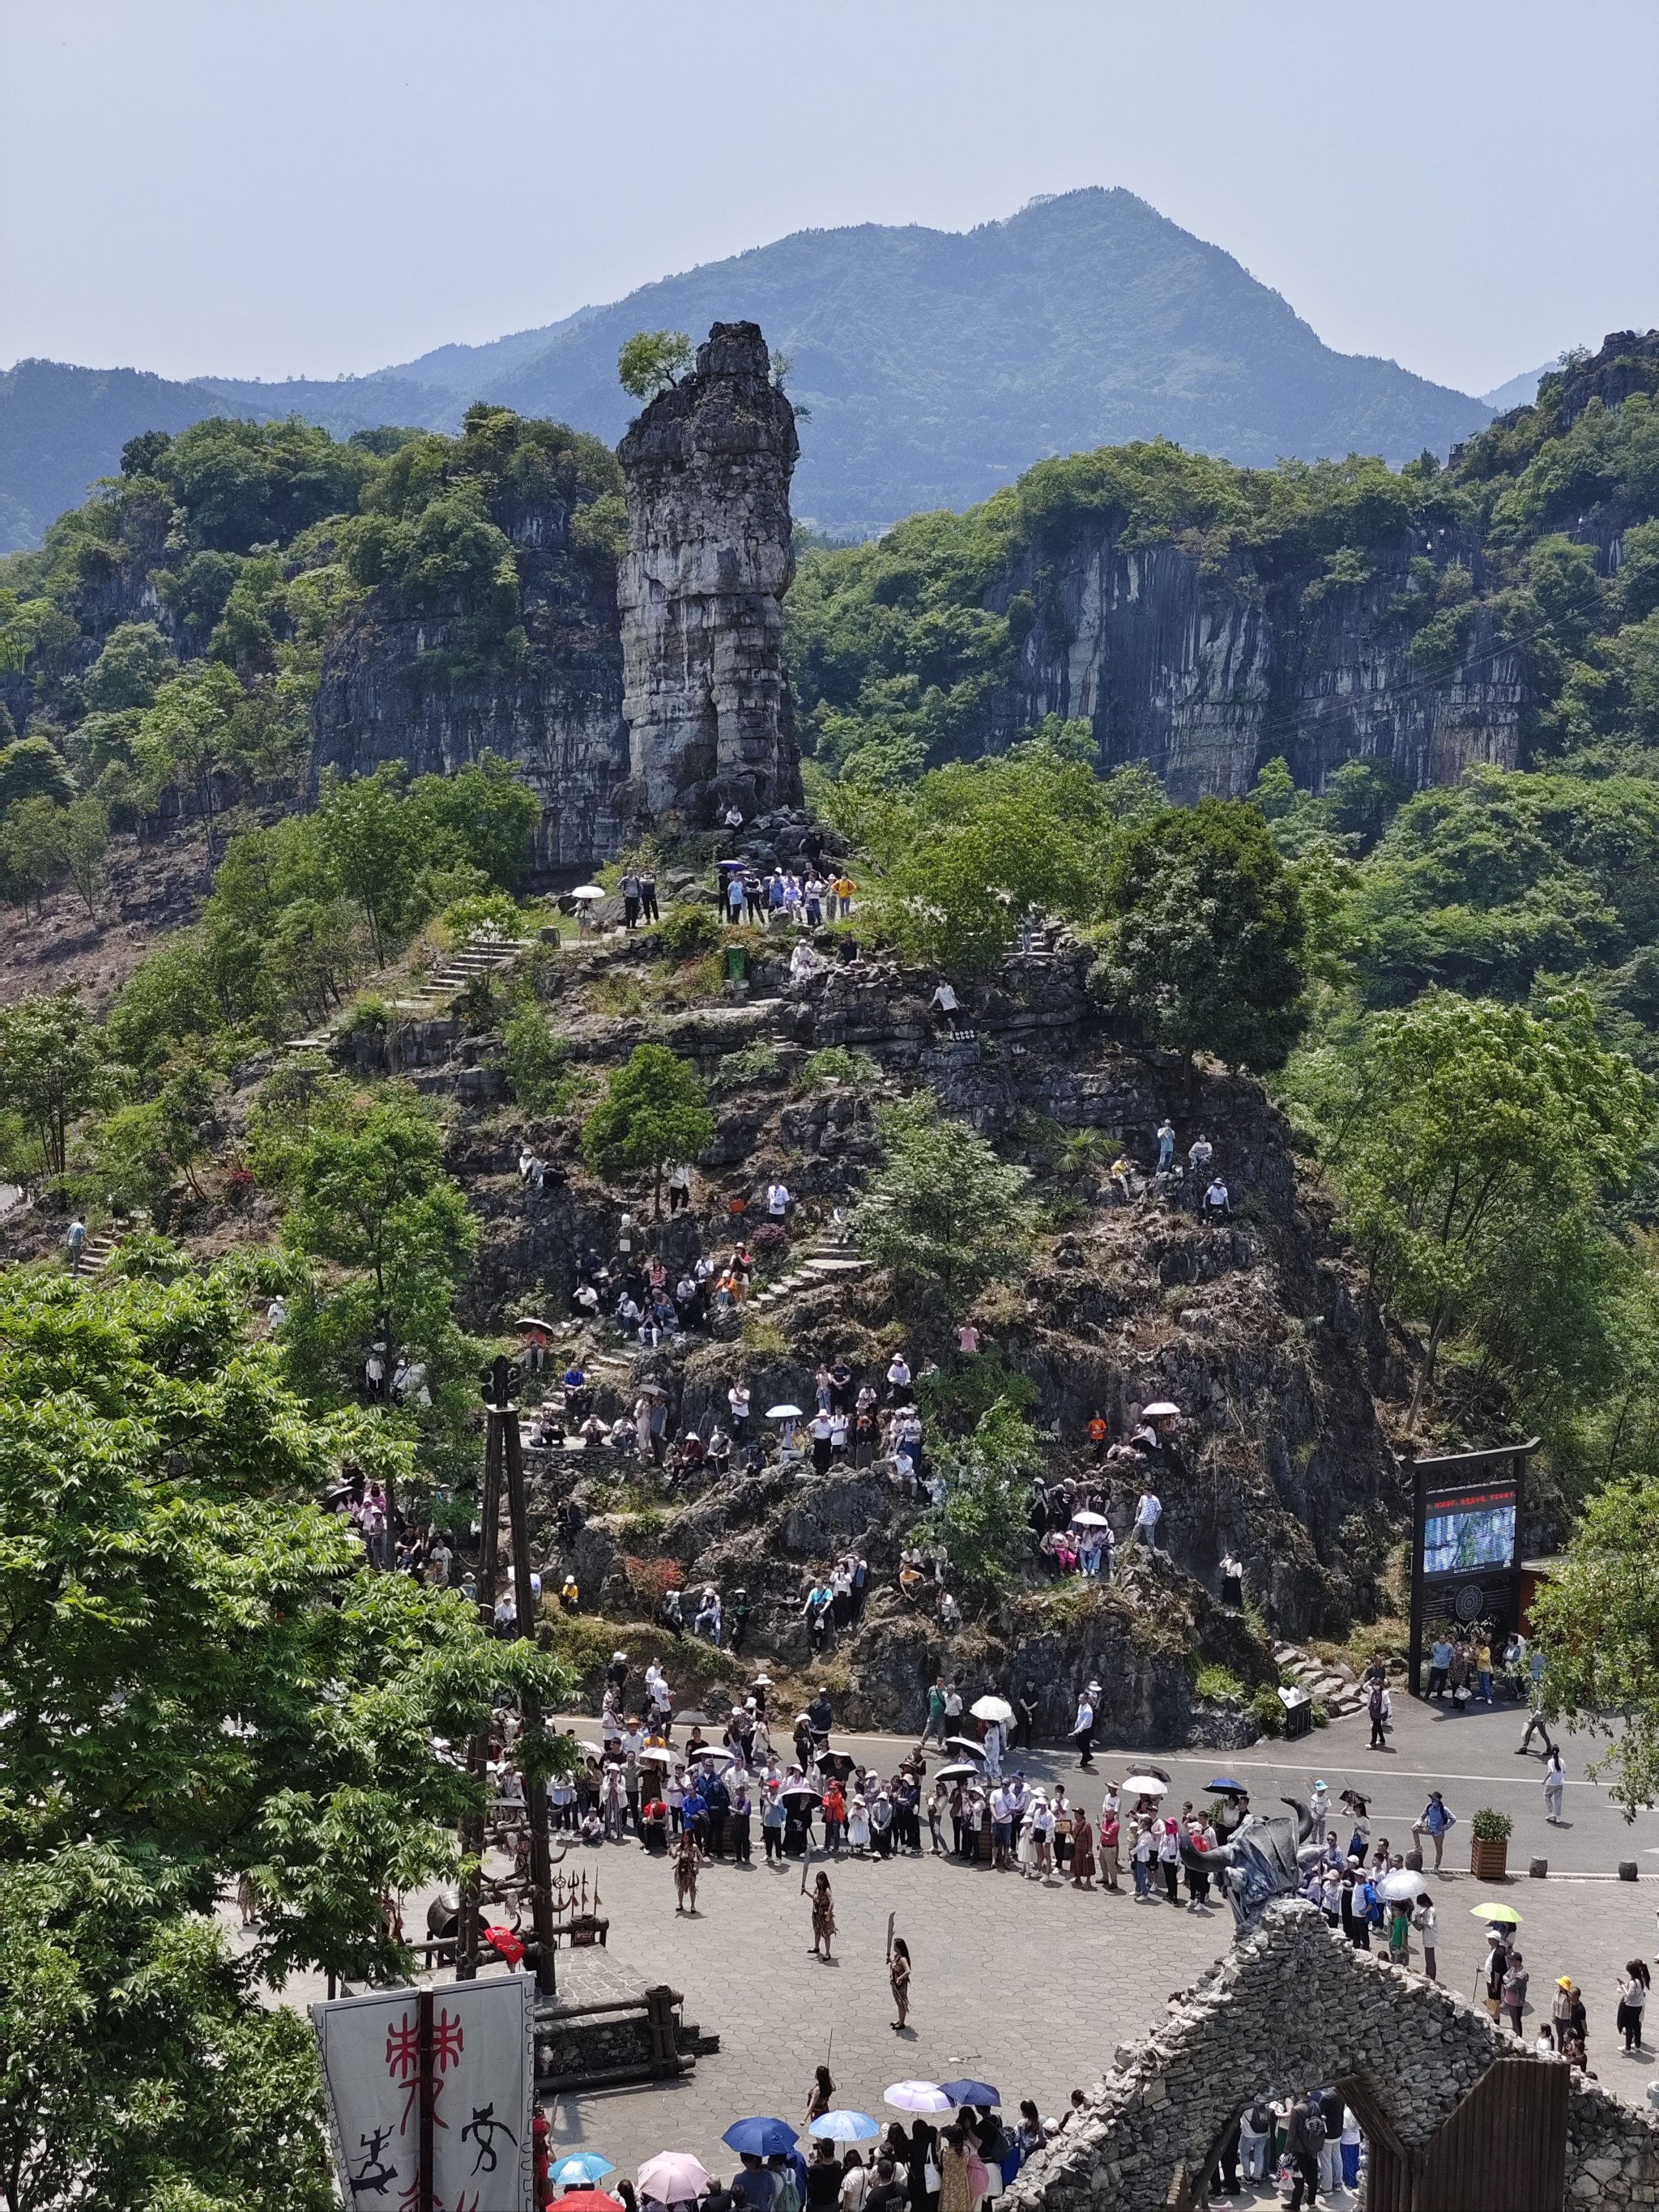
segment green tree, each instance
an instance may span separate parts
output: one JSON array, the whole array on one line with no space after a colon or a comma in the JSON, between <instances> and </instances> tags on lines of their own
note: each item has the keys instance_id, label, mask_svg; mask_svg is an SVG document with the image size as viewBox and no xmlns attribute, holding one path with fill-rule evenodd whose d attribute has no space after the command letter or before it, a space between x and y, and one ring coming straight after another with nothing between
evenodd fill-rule
<instances>
[{"instance_id":1,"label":"green tree","mask_svg":"<svg viewBox=\"0 0 1659 2212\"><path fill-rule=\"evenodd\" d=\"M1031 1477L1041 1466L1038 1435L1013 1401L1002 1396L981 1415L971 1435L963 1441L941 1444L934 1456L945 1495L927 1519L933 1533L944 1546L951 1565L969 1587L990 1593L1003 1585L1030 1548L1029 1516Z\"/></svg>"},{"instance_id":2,"label":"green tree","mask_svg":"<svg viewBox=\"0 0 1659 2212\"><path fill-rule=\"evenodd\" d=\"M46 738L34 735L0 748L0 816L4 816L15 803L31 799L44 799L65 805L74 795L74 784L64 761L54 745Z\"/></svg>"},{"instance_id":3,"label":"green tree","mask_svg":"<svg viewBox=\"0 0 1659 2212\"><path fill-rule=\"evenodd\" d=\"M89 916L95 915L97 900L104 882L104 863L109 840L109 820L103 804L94 796L74 800L63 812L62 845L64 864Z\"/></svg>"},{"instance_id":4,"label":"green tree","mask_svg":"<svg viewBox=\"0 0 1659 2212\"><path fill-rule=\"evenodd\" d=\"M501 1026L507 1074L516 1102L528 1112L544 1112L554 1106L568 1079L566 1049L554 1033L543 1008L532 994L519 997Z\"/></svg>"},{"instance_id":5,"label":"green tree","mask_svg":"<svg viewBox=\"0 0 1659 2212\"><path fill-rule=\"evenodd\" d=\"M161 683L177 671L177 662L161 631L152 623L124 623L112 631L82 683L82 696L88 708L100 713L149 707Z\"/></svg>"},{"instance_id":6,"label":"green tree","mask_svg":"<svg viewBox=\"0 0 1659 2212\"><path fill-rule=\"evenodd\" d=\"M46 896L61 880L67 866L66 809L44 797L15 801L0 829L0 884L7 896L27 908L33 899L38 916L43 914Z\"/></svg>"},{"instance_id":7,"label":"green tree","mask_svg":"<svg viewBox=\"0 0 1659 2212\"><path fill-rule=\"evenodd\" d=\"M647 401L674 383L692 367L695 352L686 332L665 331L636 332L623 344L618 359L618 378L624 390L637 399Z\"/></svg>"},{"instance_id":8,"label":"green tree","mask_svg":"<svg viewBox=\"0 0 1659 2212\"><path fill-rule=\"evenodd\" d=\"M885 1156L853 1219L862 1248L893 1273L906 1291L938 1292L949 1311L957 1312L986 1284L1009 1277L1024 1263L1037 1218L1027 1170L1001 1162L987 1141L965 1124L940 1115L932 1097L924 1093L879 1110L878 1120Z\"/></svg>"},{"instance_id":9,"label":"green tree","mask_svg":"<svg viewBox=\"0 0 1659 2212\"><path fill-rule=\"evenodd\" d=\"M1545 1660L1544 1690L1547 1712L1585 1734L1610 1739L1610 1748L1586 1771L1604 1782L1629 1821L1659 1801L1659 1482L1650 1478L1614 1480L1587 1498L1561 1563L1536 1592L1531 1626Z\"/></svg>"},{"instance_id":10,"label":"green tree","mask_svg":"<svg viewBox=\"0 0 1659 2212\"><path fill-rule=\"evenodd\" d=\"M1094 981L1105 996L1139 1022L1150 1042L1188 1055L1209 1052L1229 1065L1262 1073L1281 1067L1304 1024L1304 922L1297 891L1260 811L1254 805L1206 799L1191 810L1175 810L1123 833L1110 868L1109 892L1113 918Z\"/></svg>"},{"instance_id":11,"label":"green tree","mask_svg":"<svg viewBox=\"0 0 1659 2212\"><path fill-rule=\"evenodd\" d=\"M381 965L412 904L416 865L409 821L400 796L400 770L389 763L370 776L345 781L325 776L311 829L317 850L338 892L361 908L368 927L376 965Z\"/></svg>"},{"instance_id":12,"label":"green tree","mask_svg":"<svg viewBox=\"0 0 1659 2212\"><path fill-rule=\"evenodd\" d=\"M604 1097L589 1117L582 1138L583 1154L599 1174L614 1179L647 1170L653 1177L654 1212L660 1216L662 1171L672 1162L694 1159L711 1139L716 1128L703 1086L692 1065L660 1045L643 1044L635 1048L626 1064L610 1076Z\"/></svg>"},{"instance_id":13,"label":"green tree","mask_svg":"<svg viewBox=\"0 0 1659 2212\"><path fill-rule=\"evenodd\" d=\"M411 837L416 854L441 866L459 860L471 864L505 892L520 889L532 866L542 806L536 796L516 775L509 762L487 750L478 761L469 763L453 775L421 777L411 787L408 799Z\"/></svg>"},{"instance_id":14,"label":"green tree","mask_svg":"<svg viewBox=\"0 0 1659 2212\"><path fill-rule=\"evenodd\" d=\"M382 1894L454 1872L454 1821L477 1801L471 1784L434 1747L469 1738L497 1697L532 1685L553 1710L571 1686L562 1668L527 1643L496 1643L462 1596L365 1571L349 1525L313 1504L353 1436L311 1416L284 1382L276 1348L248 1341L240 1278L185 1274L82 1284L0 1278L0 1701L8 1717L0 1782L0 2167L12 2206L45 2212L70 2201L140 2209L319 2207L327 2202L306 2029L258 2001L296 1969L395 1979L413 1964L385 1929ZM208 1919L223 1887L246 1875L260 1899L258 1936L236 1962Z\"/></svg>"},{"instance_id":15,"label":"green tree","mask_svg":"<svg viewBox=\"0 0 1659 2212\"><path fill-rule=\"evenodd\" d=\"M234 722L244 696L233 671L218 664L192 663L158 689L153 704L146 710L133 744L135 758L143 775L147 801L152 810L169 788L184 799L193 798L208 832L210 850L215 848L217 807L216 776L233 763L235 742Z\"/></svg>"},{"instance_id":16,"label":"green tree","mask_svg":"<svg viewBox=\"0 0 1659 2212\"><path fill-rule=\"evenodd\" d=\"M1431 1384L1442 1342L1465 1328L1519 1329L1518 1372L1540 1363L1553 1345L1573 1364L1586 1316L1581 1304L1555 1303L1556 1289L1591 1264L1584 1245L1600 1237L1595 1206L1626 1185L1652 1133L1653 1108L1648 1082L1628 1060L1599 1044L1590 1004L1581 994L1553 1002L1543 1013L1437 992L1405 1011L1370 1018L1347 1049L1323 1052L1297 1071L1291 1089L1311 1109L1343 1200L1345 1222L1368 1261L1379 1294L1426 1331L1411 1417Z\"/></svg>"},{"instance_id":17,"label":"green tree","mask_svg":"<svg viewBox=\"0 0 1659 2212\"><path fill-rule=\"evenodd\" d=\"M410 1352L429 1364L434 1392L459 1368L461 1346L452 1317L453 1302L478 1238L478 1227L459 1188L444 1170L442 1132L415 1098L394 1091L368 1103L347 1100L290 1146L267 1146L263 1163L293 1195L283 1235L290 1249L347 1272L317 1286L298 1304L288 1334L301 1367L312 1381L354 1379L368 1344L385 1335L390 1357Z\"/></svg>"},{"instance_id":18,"label":"green tree","mask_svg":"<svg viewBox=\"0 0 1659 2212\"><path fill-rule=\"evenodd\" d=\"M30 994L0 1010L0 1107L15 1113L35 1135L48 1176L59 1177L66 1171L69 1131L77 1119L108 1097L112 1081L103 1037L72 987L65 986L52 994Z\"/></svg>"}]
</instances>

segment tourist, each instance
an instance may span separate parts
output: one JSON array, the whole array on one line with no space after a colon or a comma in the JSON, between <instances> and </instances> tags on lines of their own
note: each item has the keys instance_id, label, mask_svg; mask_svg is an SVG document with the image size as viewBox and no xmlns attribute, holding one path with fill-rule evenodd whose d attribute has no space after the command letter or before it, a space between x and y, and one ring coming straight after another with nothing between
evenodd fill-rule
<instances>
[{"instance_id":1,"label":"tourist","mask_svg":"<svg viewBox=\"0 0 1659 2212\"><path fill-rule=\"evenodd\" d=\"M678 1915L687 1913L696 1917L698 1871L703 1863L703 1855L690 1826L683 1824L673 1857L673 1867Z\"/></svg>"},{"instance_id":2,"label":"tourist","mask_svg":"<svg viewBox=\"0 0 1659 2212\"><path fill-rule=\"evenodd\" d=\"M1548 1825L1562 1825L1563 1797L1565 1778L1560 1748L1552 1744L1543 1779L1543 1791L1547 1810L1546 1818Z\"/></svg>"},{"instance_id":3,"label":"tourist","mask_svg":"<svg viewBox=\"0 0 1659 2212\"><path fill-rule=\"evenodd\" d=\"M1095 1868L1092 1821L1085 1808L1079 1804L1074 1812L1072 1824L1071 1885L1074 1889L1093 1890Z\"/></svg>"},{"instance_id":4,"label":"tourist","mask_svg":"<svg viewBox=\"0 0 1659 2212\"><path fill-rule=\"evenodd\" d=\"M1390 1748L1386 1741L1385 1731L1390 1705L1389 1694L1385 1681L1379 1678L1372 1680L1367 1699L1367 1710L1370 1732L1370 1748L1375 1750L1387 1750Z\"/></svg>"},{"instance_id":5,"label":"tourist","mask_svg":"<svg viewBox=\"0 0 1659 2212\"><path fill-rule=\"evenodd\" d=\"M1615 2025L1623 2034L1626 2054L1644 2049L1644 2010L1650 1980L1645 1963L1638 1958L1627 1961L1620 1984ZM1507 1980L1504 1999L1506 2012L1509 2005Z\"/></svg>"},{"instance_id":6,"label":"tourist","mask_svg":"<svg viewBox=\"0 0 1659 2212\"><path fill-rule=\"evenodd\" d=\"M1431 1982L1437 1980L1437 1917L1431 1897L1426 1891L1418 1895L1417 1909L1412 1919L1422 1948L1424 1976Z\"/></svg>"},{"instance_id":7,"label":"tourist","mask_svg":"<svg viewBox=\"0 0 1659 2212\"><path fill-rule=\"evenodd\" d=\"M889 1960L890 1983L897 2015L891 2024L896 2032L902 2033L907 2026L912 1973L912 1962L907 1942L902 1938L894 1938Z\"/></svg>"},{"instance_id":8,"label":"tourist","mask_svg":"<svg viewBox=\"0 0 1659 2212\"><path fill-rule=\"evenodd\" d=\"M1219 1566L1220 1583L1220 1601L1223 1605L1236 1609L1243 1609L1243 1565L1230 1548L1224 1554Z\"/></svg>"},{"instance_id":9,"label":"tourist","mask_svg":"<svg viewBox=\"0 0 1659 2212\"><path fill-rule=\"evenodd\" d=\"M1104 1889L1115 1894L1119 1891L1121 1825L1115 1787L1109 1785L1108 1796L1100 1817L1100 1866Z\"/></svg>"},{"instance_id":10,"label":"tourist","mask_svg":"<svg viewBox=\"0 0 1659 2212\"><path fill-rule=\"evenodd\" d=\"M1504 2017L1507 2020L1517 2040L1523 2037L1522 2020L1529 1978L1519 1951L1511 1951L1503 1980L1501 2002ZM1626 2028L1626 2048L1634 2048ZM1637 2039L1639 2044L1640 2020L1637 2023Z\"/></svg>"},{"instance_id":11,"label":"tourist","mask_svg":"<svg viewBox=\"0 0 1659 2212\"><path fill-rule=\"evenodd\" d=\"M811 1899L812 1954L829 1962L831 1956L831 1940L836 1931L833 1896L828 1875L821 1871L817 1877Z\"/></svg>"},{"instance_id":12,"label":"tourist","mask_svg":"<svg viewBox=\"0 0 1659 2212\"><path fill-rule=\"evenodd\" d=\"M1158 1152L1155 1172L1159 1175L1169 1173L1173 1164L1176 1140L1176 1133L1172 1122L1166 1117L1159 1125L1156 1132Z\"/></svg>"},{"instance_id":13,"label":"tourist","mask_svg":"<svg viewBox=\"0 0 1659 2212\"><path fill-rule=\"evenodd\" d=\"M833 2108L835 2087L827 2065L818 2065L816 2069L805 2113L804 2124L809 2130L811 2122ZM819 2146L820 2149L833 2149L833 2146L826 2142Z\"/></svg>"},{"instance_id":14,"label":"tourist","mask_svg":"<svg viewBox=\"0 0 1659 2212\"><path fill-rule=\"evenodd\" d=\"M1158 1530L1163 1510L1161 1501L1155 1492L1149 1488L1141 1492L1137 1504L1134 1522L1129 1541L1140 1544L1154 1553L1158 1548Z\"/></svg>"},{"instance_id":15,"label":"tourist","mask_svg":"<svg viewBox=\"0 0 1659 2212\"><path fill-rule=\"evenodd\" d=\"M1434 1867L1437 1871L1441 1868L1444 1841L1451 1826L1455 1824L1456 1816L1445 1807L1441 1791L1431 1790L1424 1812L1413 1827L1412 1832L1420 1844L1425 1835L1432 1841L1434 1847Z\"/></svg>"},{"instance_id":16,"label":"tourist","mask_svg":"<svg viewBox=\"0 0 1659 2212\"><path fill-rule=\"evenodd\" d=\"M1078 1753L1078 1765L1081 1770L1092 1771L1092 1735L1096 1717L1090 1686L1079 1692L1071 1739Z\"/></svg>"},{"instance_id":17,"label":"tourist","mask_svg":"<svg viewBox=\"0 0 1659 2212\"><path fill-rule=\"evenodd\" d=\"M1543 1663L1541 1653L1534 1652L1530 1659L1530 1705L1528 1720L1517 1755L1524 1755L1528 1751L1534 1731L1541 1737L1547 1759L1555 1747L1544 1716Z\"/></svg>"},{"instance_id":18,"label":"tourist","mask_svg":"<svg viewBox=\"0 0 1659 2212\"><path fill-rule=\"evenodd\" d=\"M1274 2130L1274 2117L1268 2096L1260 2096L1240 2115L1238 2147L1242 2179L1245 2184L1255 2184L1267 2178L1268 2149Z\"/></svg>"},{"instance_id":19,"label":"tourist","mask_svg":"<svg viewBox=\"0 0 1659 2212\"><path fill-rule=\"evenodd\" d=\"M1291 2204L1294 2212L1301 2206L1304 2186L1311 2206L1318 2193L1320 2160L1325 2140L1325 2124L1317 2100L1310 2090L1291 2106L1286 2126L1285 2154L1295 2177Z\"/></svg>"}]
</instances>

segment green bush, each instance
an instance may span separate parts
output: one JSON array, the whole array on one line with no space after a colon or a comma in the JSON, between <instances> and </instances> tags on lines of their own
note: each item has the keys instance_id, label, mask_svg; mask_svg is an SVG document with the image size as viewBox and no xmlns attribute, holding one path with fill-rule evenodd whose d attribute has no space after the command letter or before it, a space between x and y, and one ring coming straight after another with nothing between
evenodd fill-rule
<instances>
[{"instance_id":1,"label":"green bush","mask_svg":"<svg viewBox=\"0 0 1659 2212\"><path fill-rule=\"evenodd\" d=\"M671 906L652 932L656 945L667 962L676 965L697 958L720 946L723 935L721 925L712 908L701 903L682 902Z\"/></svg>"},{"instance_id":2,"label":"green bush","mask_svg":"<svg viewBox=\"0 0 1659 2212\"><path fill-rule=\"evenodd\" d=\"M872 1090L880 1081L882 1070L871 1054L837 1046L826 1048L810 1055L800 1070L795 1086L799 1093L811 1093L832 1083L844 1084L862 1092Z\"/></svg>"},{"instance_id":3,"label":"green bush","mask_svg":"<svg viewBox=\"0 0 1659 2212\"><path fill-rule=\"evenodd\" d=\"M528 1112L543 1112L556 1109L568 1082L566 1047L555 1036L544 1012L535 1000L526 996L520 1000L501 1027L507 1074L516 1102Z\"/></svg>"},{"instance_id":4,"label":"green bush","mask_svg":"<svg viewBox=\"0 0 1659 2212\"><path fill-rule=\"evenodd\" d=\"M758 1041L720 1059L714 1086L718 1091L735 1090L748 1085L769 1082L779 1077L780 1064L776 1052L769 1043Z\"/></svg>"},{"instance_id":5,"label":"green bush","mask_svg":"<svg viewBox=\"0 0 1659 2212\"><path fill-rule=\"evenodd\" d=\"M1250 1701L1250 1694L1241 1679L1228 1668L1218 1664L1207 1664L1198 1668L1194 1681L1194 1692L1204 1702L1246 1704Z\"/></svg>"},{"instance_id":6,"label":"green bush","mask_svg":"<svg viewBox=\"0 0 1659 2212\"><path fill-rule=\"evenodd\" d=\"M1475 1839L1483 1842L1507 1842L1512 1833L1513 1821L1509 1815L1491 1808L1482 1808L1475 1811L1472 1818L1472 1833Z\"/></svg>"},{"instance_id":7,"label":"green bush","mask_svg":"<svg viewBox=\"0 0 1659 2212\"><path fill-rule=\"evenodd\" d=\"M1262 1687L1255 1692L1250 1701L1249 1709L1264 1735L1276 1737L1283 1734L1285 1718L1284 1709L1275 1691L1269 1687Z\"/></svg>"}]
</instances>

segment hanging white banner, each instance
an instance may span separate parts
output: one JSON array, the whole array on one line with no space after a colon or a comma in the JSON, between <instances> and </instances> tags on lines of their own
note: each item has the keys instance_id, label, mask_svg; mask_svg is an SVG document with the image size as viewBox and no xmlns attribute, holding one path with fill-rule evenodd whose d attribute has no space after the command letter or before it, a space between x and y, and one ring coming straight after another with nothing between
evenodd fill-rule
<instances>
[{"instance_id":1,"label":"hanging white banner","mask_svg":"<svg viewBox=\"0 0 1659 2212\"><path fill-rule=\"evenodd\" d=\"M534 2094L533 1978L514 1973L432 1989L429 2063L433 2212L535 2212L532 2125ZM419 2212L422 2124L421 1990L401 1988L314 2005L310 2010L319 2039L339 2188L347 2208L385 2208L385 2212Z\"/></svg>"}]
</instances>

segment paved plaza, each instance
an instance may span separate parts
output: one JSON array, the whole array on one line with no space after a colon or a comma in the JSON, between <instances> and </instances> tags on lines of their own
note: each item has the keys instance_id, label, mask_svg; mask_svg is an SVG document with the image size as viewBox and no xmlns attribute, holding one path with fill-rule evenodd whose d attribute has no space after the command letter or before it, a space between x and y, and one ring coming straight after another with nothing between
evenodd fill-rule
<instances>
[{"instance_id":1,"label":"paved plaza","mask_svg":"<svg viewBox=\"0 0 1659 2212\"><path fill-rule=\"evenodd\" d=\"M585 1865L599 1878L614 1967L683 1991L687 2018L719 2034L722 2048L674 2083L561 2097L551 2117L558 2148L600 2149L625 2172L664 2147L693 2150L716 2172L732 2166L720 2135L736 2117L772 2112L799 2125L816 2065L828 2059L840 2103L887 2118L882 2092L896 2078L974 2075L996 2084L1010 2112L1030 2094L1046 2115L1063 2112L1072 2089L1097 2083L1120 2044L1137 2040L1164 2020L1167 2002L1231 1944L1232 1916L1135 1902L1127 1875L1116 1897L933 1858L830 1863L839 1929L833 1966L814 1960L799 1862L767 1868L756 1832L754 1864L747 1870L712 1863L701 1879L698 1917L677 1919L669 1866L630 1844L571 1848L566 1869ZM1637 2103L1659 2069L1659 2051L1625 2059L1613 2030L1616 1978L1626 1958L1659 1951L1659 1816L1626 1825L1600 1787L1582 1778L1595 1745L1569 1741L1565 1826L1546 1825L1540 1759L1515 1755L1525 1719L1510 1706L1454 1715L1401 1700L1387 1753L1369 1752L1364 1717L1341 1721L1293 1746L1266 1742L1242 1753L1097 1753L1097 1773L1080 1776L1068 1751L1051 1749L1012 1761L1098 1809L1104 1778L1152 1758L1173 1776L1173 1800L1202 1800L1212 1776L1237 1775L1263 1810L1325 1778L1334 1800L1348 1785L1370 1795L1372 1833L1403 1848L1431 1786L1460 1817L1433 1888L1441 1911L1441 1980L1468 1995L1486 1947L1470 1905L1498 1897L1519 1909L1534 2008L1547 2008L1555 1976L1570 1972L1585 1991L1591 2066L1605 2087ZM1468 1875L1469 1816L1484 1804L1511 1814L1510 1882L1500 1890ZM889 1913L915 1960L910 2030L896 2035L884 1960ZM836 1736L837 1746L890 1772L908 1743L891 1737ZM1620 1859L1635 1859L1644 1879L1635 1887L1614 1879ZM296 2004L322 1993L299 1979L285 1993ZM1549 1858L1547 1880L1527 1879L1532 1856ZM410 1899L406 1917L416 1933L425 1900ZM592 1734L592 1716L568 1716L581 1735Z\"/></svg>"}]
</instances>

